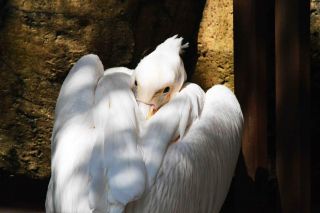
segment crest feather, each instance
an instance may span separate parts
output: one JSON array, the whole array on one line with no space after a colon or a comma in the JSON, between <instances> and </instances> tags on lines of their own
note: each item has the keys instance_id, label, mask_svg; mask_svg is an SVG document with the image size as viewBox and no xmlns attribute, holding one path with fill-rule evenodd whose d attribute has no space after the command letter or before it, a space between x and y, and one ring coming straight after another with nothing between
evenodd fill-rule
<instances>
[{"instance_id":1,"label":"crest feather","mask_svg":"<svg viewBox=\"0 0 320 213\"><path fill-rule=\"evenodd\" d=\"M177 53L181 54L185 51L183 50L189 47L189 43L182 44L183 38L184 37L178 37L178 35L175 35L167 39L162 43L159 45L158 45L156 49L160 50L164 50L168 51L168 50L177 52Z\"/></svg>"}]
</instances>

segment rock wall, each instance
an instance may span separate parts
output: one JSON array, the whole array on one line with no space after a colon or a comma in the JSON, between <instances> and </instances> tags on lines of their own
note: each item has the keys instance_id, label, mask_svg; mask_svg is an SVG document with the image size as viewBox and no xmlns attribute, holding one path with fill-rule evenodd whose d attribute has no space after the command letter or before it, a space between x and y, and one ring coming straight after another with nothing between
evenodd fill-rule
<instances>
[{"instance_id":1,"label":"rock wall","mask_svg":"<svg viewBox=\"0 0 320 213\"><path fill-rule=\"evenodd\" d=\"M206 89L210 88L213 84L223 84L234 90L233 59L233 0L207 0L203 14L203 17L200 26L198 37L198 59L195 73L193 77L194 81Z\"/></svg>"},{"instance_id":2,"label":"rock wall","mask_svg":"<svg viewBox=\"0 0 320 213\"><path fill-rule=\"evenodd\" d=\"M187 70L190 74L195 66L197 42L197 34L204 4L204 0L188 0L184 1L164 0L160 1L130 0L125 1L113 0L75 0L71 1L55 0L31 1L9 0L1 0L0 5L0 162L0 170L13 175L22 174L34 178L47 178L50 174L50 139L54 116L55 102L61 85L73 63L83 55L87 53L95 53L100 56L106 68L116 66L125 66L134 67L146 51L151 50L166 38L175 34L185 37L190 43L190 47L185 56Z\"/></svg>"}]
</instances>

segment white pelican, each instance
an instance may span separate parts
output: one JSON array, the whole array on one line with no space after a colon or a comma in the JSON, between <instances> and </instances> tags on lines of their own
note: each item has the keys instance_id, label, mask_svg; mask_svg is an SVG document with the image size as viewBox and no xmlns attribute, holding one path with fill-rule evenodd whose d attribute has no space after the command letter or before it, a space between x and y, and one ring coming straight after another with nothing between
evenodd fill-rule
<instances>
[{"instance_id":1,"label":"white pelican","mask_svg":"<svg viewBox=\"0 0 320 213\"><path fill-rule=\"evenodd\" d=\"M46 203L46 212L169 212L219 212L228 191L232 179L240 148L243 117L238 101L231 91L223 86L214 86L205 93L195 84L186 84L182 87L186 77L179 53L183 47L181 38L172 37L167 40L152 53L141 61L134 72L126 68L115 68L107 70L103 73L103 67L98 57L93 55L84 56L73 67L63 84L57 101L52 139L52 174L48 188ZM143 74L148 67L154 74L153 66L161 68L165 72L154 78L151 73ZM132 86L140 106L150 109L148 120L145 120L145 114L140 111L131 88ZM167 48L169 58L161 52L164 46L173 48ZM145 83L144 75L151 77L152 84ZM166 74L167 68L172 71Z\"/></svg>"}]
</instances>

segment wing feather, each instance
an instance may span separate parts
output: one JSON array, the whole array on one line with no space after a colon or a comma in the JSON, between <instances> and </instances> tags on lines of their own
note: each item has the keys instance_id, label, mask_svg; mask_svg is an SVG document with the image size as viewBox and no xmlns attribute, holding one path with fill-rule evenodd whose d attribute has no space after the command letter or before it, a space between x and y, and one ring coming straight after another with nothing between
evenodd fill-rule
<instances>
[{"instance_id":1,"label":"wing feather","mask_svg":"<svg viewBox=\"0 0 320 213\"><path fill-rule=\"evenodd\" d=\"M138 107L130 87L131 81L130 70L126 68L114 68L105 71L105 75L100 80L97 87L94 114L94 121L98 139L92 155L90 173L91 180L89 190L89 198L91 208L99 212L122 212L126 203L137 199L144 193L146 176L145 167L140 150L137 145L138 133L139 132L138 119L136 113Z\"/></svg>"},{"instance_id":2,"label":"wing feather","mask_svg":"<svg viewBox=\"0 0 320 213\"><path fill-rule=\"evenodd\" d=\"M141 199L132 203L126 208L126 212L177 212L186 213L201 212L205 213L210 212L219 212L228 191L233 175L240 149L243 120L243 118L240 106L235 96L228 88L218 85L210 89L205 95L204 105L199 119L194 121L182 139L176 143L170 145L166 153L161 167L157 175L156 181L150 192ZM198 101L197 104L202 103Z\"/></svg>"},{"instance_id":3,"label":"wing feather","mask_svg":"<svg viewBox=\"0 0 320 213\"><path fill-rule=\"evenodd\" d=\"M55 115L55 120L51 142L52 155L51 166L51 177L47 192L46 205L46 212L77 212L90 211L87 198L88 170L88 164L90 157L92 147L96 139L93 126L93 119L91 110L94 103L94 94L97 83L99 79L103 74L103 66L97 55L86 55L81 58L73 67L62 85L56 106Z\"/></svg>"}]
</instances>

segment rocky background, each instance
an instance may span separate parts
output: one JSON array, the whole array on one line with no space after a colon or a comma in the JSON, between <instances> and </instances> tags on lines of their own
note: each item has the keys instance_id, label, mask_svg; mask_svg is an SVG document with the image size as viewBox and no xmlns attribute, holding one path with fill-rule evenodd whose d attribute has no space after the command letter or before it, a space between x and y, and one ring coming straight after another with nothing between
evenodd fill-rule
<instances>
[{"instance_id":1,"label":"rocky background","mask_svg":"<svg viewBox=\"0 0 320 213\"><path fill-rule=\"evenodd\" d=\"M233 0L207 0L205 9L203 13L203 17L201 22L198 37L198 57L196 69L192 80L200 85L205 89L208 89L217 83L225 85L234 90L233 59Z\"/></svg>"}]
</instances>

